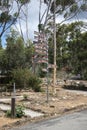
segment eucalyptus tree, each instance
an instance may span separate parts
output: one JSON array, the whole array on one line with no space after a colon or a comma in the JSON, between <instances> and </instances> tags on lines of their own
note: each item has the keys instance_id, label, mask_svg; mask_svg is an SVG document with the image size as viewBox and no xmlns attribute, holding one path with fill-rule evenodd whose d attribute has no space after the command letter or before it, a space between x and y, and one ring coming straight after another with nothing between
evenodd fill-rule
<instances>
[{"instance_id":1,"label":"eucalyptus tree","mask_svg":"<svg viewBox=\"0 0 87 130\"><path fill-rule=\"evenodd\" d=\"M5 50L4 49L0 47L0 73L2 74L4 70L4 66L6 62L3 61L7 60L5 58Z\"/></svg>"},{"instance_id":2,"label":"eucalyptus tree","mask_svg":"<svg viewBox=\"0 0 87 130\"><path fill-rule=\"evenodd\" d=\"M70 1L64 0L40 0L39 13L39 31L41 28L42 32L44 28L46 35L47 33L48 39L50 35L52 38L53 36L51 35L55 32L53 32L54 28L53 26L54 26L53 20L54 12L54 2L56 2L55 10L56 16L57 19L60 15L62 18L62 15L64 19L60 21L58 21L57 27L57 29L59 25L59 29L61 24L62 26L63 22L64 22L71 19L78 16L76 15L79 14L82 12L86 12L87 10L87 1L85 0L68 0ZM46 4L47 8L45 9L43 14L41 14L41 6L43 3ZM54 41L51 38L52 42ZM52 47L54 48L53 44ZM62 38L61 40L63 40ZM58 34L57 35L58 37ZM58 43L58 40L57 41Z\"/></svg>"},{"instance_id":3,"label":"eucalyptus tree","mask_svg":"<svg viewBox=\"0 0 87 130\"><path fill-rule=\"evenodd\" d=\"M34 47L31 41L29 39L27 42L26 40L25 49L25 67L30 69L31 67L32 69L32 58L34 54Z\"/></svg>"},{"instance_id":4,"label":"eucalyptus tree","mask_svg":"<svg viewBox=\"0 0 87 130\"><path fill-rule=\"evenodd\" d=\"M81 13L81 11L87 11L87 0L68 0L70 1L64 0L44 0L44 2L48 7L49 5L50 12L53 13L54 9L54 1L56 1L56 13L58 16L62 14L66 20L67 20L72 17L76 15L77 13ZM49 19L51 17L50 15Z\"/></svg>"},{"instance_id":5,"label":"eucalyptus tree","mask_svg":"<svg viewBox=\"0 0 87 130\"><path fill-rule=\"evenodd\" d=\"M81 35L81 39L80 37L81 41L79 43L80 48L79 46L78 57L79 63L78 67L78 71L80 71L82 75L83 78L87 80L87 32L85 32Z\"/></svg>"},{"instance_id":6,"label":"eucalyptus tree","mask_svg":"<svg viewBox=\"0 0 87 130\"><path fill-rule=\"evenodd\" d=\"M10 72L14 69L20 68L24 69L22 68L28 68L29 70L32 64L32 57L34 50L32 42L30 40L25 44L22 38L18 32L13 29L11 29L10 32L11 33L7 35L6 42L7 42L6 47L5 49L2 48L3 51L4 49L4 54L1 60L0 61L2 61L2 62L4 61L4 63L4 65L3 66L5 71L7 72L11 71ZM2 52L1 49L0 52ZM5 60L7 61L5 61L3 60L7 59Z\"/></svg>"},{"instance_id":7,"label":"eucalyptus tree","mask_svg":"<svg viewBox=\"0 0 87 130\"><path fill-rule=\"evenodd\" d=\"M17 19L19 16L22 9L24 5L28 3L30 0L0 0L0 40L2 36L12 25L16 23Z\"/></svg>"},{"instance_id":8,"label":"eucalyptus tree","mask_svg":"<svg viewBox=\"0 0 87 130\"><path fill-rule=\"evenodd\" d=\"M56 34L57 38L56 37L57 41L57 66L60 67L58 66L63 67L68 65L69 66L73 65L71 66L74 67L77 63L78 65L78 55L77 55L81 47L80 44L82 36L82 31L84 24L83 22L73 22L75 23L66 24L62 24L61 27L58 23L56 26L57 26ZM53 58L53 51L52 36L50 36L49 39L49 59L52 64Z\"/></svg>"},{"instance_id":9,"label":"eucalyptus tree","mask_svg":"<svg viewBox=\"0 0 87 130\"><path fill-rule=\"evenodd\" d=\"M71 56L71 58L70 62L74 73L76 74L80 73L81 74L83 78L87 79L87 59L86 61L87 53L87 41L86 43L87 37L86 39L87 35L87 32L85 32L81 33L83 32L78 33L77 31L77 37L72 39L72 41L69 41L69 45L67 46L69 46L69 50L71 54L70 58Z\"/></svg>"},{"instance_id":10,"label":"eucalyptus tree","mask_svg":"<svg viewBox=\"0 0 87 130\"><path fill-rule=\"evenodd\" d=\"M43 31L43 28L45 28L44 31L47 28L48 29L47 23L48 24L50 20L52 24L53 25L49 26L49 28L53 27L54 26L55 28L53 19L54 17L54 13L55 11L55 15L58 19L59 16L63 16L64 19L62 21L58 21L59 29L61 24L62 26L62 23L66 21L71 19L72 18L77 18L78 21L78 15L76 15L81 13L82 12L86 12L87 14L86 10L87 12L87 1L85 0L69 0L71 1L63 0L44 0L44 2L47 6L47 10L45 10L45 21L44 21L42 25L41 22L41 21L43 17L43 14L40 21L41 28ZM50 56L50 59L51 63L53 59L54 61L53 54L53 50L54 52L57 51L57 58L56 61L57 59L57 65L60 66L59 63L60 65L63 61L63 64L67 65L65 64L67 64L67 59L69 63L69 61L70 55L68 51L66 51L66 49L65 50L65 51L64 50L65 47L63 48L58 47L61 45L59 45L60 43L59 44L60 40L62 44L63 43L66 42L65 43L69 42L65 39L65 41L64 42L64 37L66 36L61 37L61 34L58 38L58 34L54 39L54 40L50 38L50 43L54 43L53 40L54 42L56 38L56 42L58 43L56 43L58 46L56 50L54 49L55 47L54 45L56 44L51 44L51 48L52 46L51 51L49 48L49 53L51 54L52 58ZM54 28L52 28L51 31L51 32L55 33L54 30ZM60 56L61 54L58 54L59 53L61 53L62 51L62 53L62 60ZM52 38L52 33L50 33L49 34ZM56 6L54 6L54 4L56 1ZM66 45L66 47L68 50L68 45ZM63 51L65 52L67 53L64 53L64 56L63 54ZM77 57L76 55L75 60ZM40 8L41 10L41 5ZM79 33L78 31L78 33L77 36ZM61 51L59 50L62 49ZM39 29L40 31L40 28Z\"/></svg>"},{"instance_id":11,"label":"eucalyptus tree","mask_svg":"<svg viewBox=\"0 0 87 130\"><path fill-rule=\"evenodd\" d=\"M58 60L57 64L59 68L59 66L66 68L67 70L71 70L71 72L75 73L73 74L77 74L80 73L83 77L83 78L87 79L87 59L86 61L87 53L87 41L86 43L87 37L87 33L82 31L84 26L84 22L73 22L75 23L65 24L67 25L63 24L63 25L59 27L58 25L57 36L58 43L57 46L57 62ZM62 62L62 66L61 64Z\"/></svg>"}]
</instances>

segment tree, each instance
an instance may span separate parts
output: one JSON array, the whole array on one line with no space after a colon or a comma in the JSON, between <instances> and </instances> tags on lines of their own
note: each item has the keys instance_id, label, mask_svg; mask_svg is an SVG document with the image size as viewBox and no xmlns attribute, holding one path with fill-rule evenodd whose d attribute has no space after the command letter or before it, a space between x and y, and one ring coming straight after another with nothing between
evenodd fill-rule
<instances>
[{"instance_id":1,"label":"tree","mask_svg":"<svg viewBox=\"0 0 87 130\"><path fill-rule=\"evenodd\" d=\"M18 17L19 17L22 7L30 1L31 0L0 0L0 40L2 36L14 23L15 25L15 21L16 22Z\"/></svg>"},{"instance_id":2,"label":"tree","mask_svg":"<svg viewBox=\"0 0 87 130\"><path fill-rule=\"evenodd\" d=\"M72 49L71 53L72 52L73 53L72 58L73 59L71 63L72 63L73 70L76 74L80 73L84 79L87 79L87 59L86 61L87 54L87 50L86 52L87 48L87 43L86 42L87 38L85 37L87 37L87 33L85 32L83 33L81 33L79 37L80 38L78 38L75 40L73 40L73 44L71 41L71 45L70 49L71 47L70 51ZM73 50L72 48L73 45Z\"/></svg>"},{"instance_id":3,"label":"tree","mask_svg":"<svg viewBox=\"0 0 87 130\"><path fill-rule=\"evenodd\" d=\"M15 81L17 88L24 89L28 88L26 89L32 89L37 92L41 91L41 81L36 75L32 73L29 69L25 68L21 69L23 68L17 68L19 69L14 69L12 72L12 76L14 81Z\"/></svg>"},{"instance_id":4,"label":"tree","mask_svg":"<svg viewBox=\"0 0 87 130\"><path fill-rule=\"evenodd\" d=\"M13 69L20 68L24 67L25 63L25 50L23 41L21 37L20 38L20 34L19 36L18 33L13 30L12 29L10 36L8 34L7 40L6 38L7 43L6 50L5 51L7 59L6 69L10 71Z\"/></svg>"},{"instance_id":5,"label":"tree","mask_svg":"<svg viewBox=\"0 0 87 130\"><path fill-rule=\"evenodd\" d=\"M65 18L69 18L69 16L72 17L70 15L74 16L78 13L82 11L87 11L87 1L85 0L77 0L79 1L73 0L68 1L66 0L61 0L63 1L59 0L55 0L56 4L56 14L57 14L61 15L62 13ZM44 2L48 7L49 5L49 8L52 14L54 10L54 0L44 0Z\"/></svg>"},{"instance_id":6,"label":"tree","mask_svg":"<svg viewBox=\"0 0 87 130\"><path fill-rule=\"evenodd\" d=\"M28 40L25 45L25 58L26 56L25 61L25 66L29 68L33 67L32 66L32 57L34 53L34 48L32 42L29 40Z\"/></svg>"},{"instance_id":7,"label":"tree","mask_svg":"<svg viewBox=\"0 0 87 130\"><path fill-rule=\"evenodd\" d=\"M86 55L87 57L86 50L86 39L87 41L86 36L87 35L86 32L82 33L82 30L84 26L84 23L82 22L75 22L73 23L68 24L64 24L60 26L59 27L59 23L57 26L56 39L57 39L56 44L57 42L57 67L60 68L66 68L72 70L76 74L80 73L84 76L86 73L87 68L86 67L87 62L86 61ZM49 59L50 63L53 63L53 49L52 34L51 35L49 38Z\"/></svg>"},{"instance_id":8,"label":"tree","mask_svg":"<svg viewBox=\"0 0 87 130\"><path fill-rule=\"evenodd\" d=\"M5 52L3 48L0 48L0 70L2 74L4 67L5 62L4 64L5 57L4 59L4 56Z\"/></svg>"},{"instance_id":9,"label":"tree","mask_svg":"<svg viewBox=\"0 0 87 130\"><path fill-rule=\"evenodd\" d=\"M11 30L10 34L8 34L6 40L7 44L5 49L1 48L3 49L0 49L0 66L3 66L1 67L5 70L3 71L10 72L14 69L21 68L31 68L32 66L32 58L34 50L34 48L32 42L30 40L26 42L26 45L24 42L22 38L18 32L12 29Z\"/></svg>"},{"instance_id":10,"label":"tree","mask_svg":"<svg viewBox=\"0 0 87 130\"><path fill-rule=\"evenodd\" d=\"M50 23L48 22L52 22L53 24L54 9L54 2L56 3L55 8L55 10L56 18L60 17L58 16L62 16L65 18L61 21L59 21L60 26L62 23L75 17L77 17L77 19L79 19L77 14L79 14L83 12L85 13L87 10L87 1L85 0L69 0L71 1L64 0L60 1L62 0L44 0L44 4L48 5L47 6L47 7L42 14L41 10L43 2L43 1L40 0L39 13L39 23L38 28L39 26L39 31L43 31L43 30L45 31L48 26L46 26ZM51 24L50 27L51 29Z\"/></svg>"}]
</instances>

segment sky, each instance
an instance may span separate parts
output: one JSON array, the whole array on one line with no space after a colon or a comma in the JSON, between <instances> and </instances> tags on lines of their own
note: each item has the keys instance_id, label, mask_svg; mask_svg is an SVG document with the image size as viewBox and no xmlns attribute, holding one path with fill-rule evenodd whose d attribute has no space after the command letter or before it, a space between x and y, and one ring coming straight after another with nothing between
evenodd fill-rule
<instances>
[{"instance_id":1,"label":"sky","mask_svg":"<svg viewBox=\"0 0 87 130\"><path fill-rule=\"evenodd\" d=\"M28 32L29 38L30 40L34 40L34 31L38 31L39 16L39 0L31 0L31 1L28 6ZM22 25L21 23L22 27L22 29L26 40L26 26L25 22L21 21ZM42 9L43 7L42 14L44 10L45 10L46 6L47 5L42 4ZM18 22L16 25L20 32L19 26Z\"/></svg>"},{"instance_id":2,"label":"sky","mask_svg":"<svg viewBox=\"0 0 87 130\"><path fill-rule=\"evenodd\" d=\"M34 39L34 31L37 31L38 30L39 16L39 1L41 0L31 0L31 1L28 6L27 9L28 7L28 13L27 11L28 17L28 25L27 29L28 31L28 35L29 39L33 41ZM72 19L66 22L67 23L71 21L72 21L79 20L77 19L83 20L87 22L87 12L81 12L81 13ZM26 38L26 25L24 21L22 19L21 24L22 29L24 36L25 40ZM57 19L56 17L56 22L59 23L63 20L63 18L61 15L59 18L59 15ZM16 28L14 27L18 31L20 32L20 29L18 21L16 24ZM42 14L46 8L46 5L44 4L42 4ZM3 43L4 47L6 43L5 38L5 37L2 38ZM14 10L16 8L15 4L14 6ZM26 8L24 8L24 11L26 11Z\"/></svg>"},{"instance_id":3,"label":"sky","mask_svg":"<svg viewBox=\"0 0 87 130\"><path fill-rule=\"evenodd\" d=\"M33 41L34 39L34 31L37 31L38 30L39 16L39 0L31 0L31 1L28 6L28 33L29 39ZM26 25L24 21L22 19L21 21L21 25L25 40L26 40ZM19 21L18 23L17 21L16 26L12 26L13 28L20 32ZM6 45L5 36L5 34L2 38L3 45L5 48ZM43 3L43 7L42 5L43 8L42 13L43 11L46 7ZM14 8L13 11L16 7L15 2L14 4ZM23 9L26 11L26 8ZM9 34L9 29L8 31ZM23 17L22 15L21 17ZM5 33L6 34L8 32Z\"/></svg>"},{"instance_id":4,"label":"sky","mask_svg":"<svg viewBox=\"0 0 87 130\"><path fill-rule=\"evenodd\" d=\"M28 6L28 32L29 38L30 40L34 40L34 31L37 31L38 29L39 17L38 19L39 15L39 1L41 0L31 0L31 1ZM74 23L74 21L79 19L84 21L87 22L87 12L80 12L80 13L70 20L65 22L68 23L73 21ZM26 40L26 29L25 24L22 20L22 29L24 33L25 38ZM59 23L62 21L63 21L63 16L59 16L56 18L56 22ZM46 8L46 5L44 4L42 4L42 14ZM17 24L18 29L19 28L19 24Z\"/></svg>"}]
</instances>

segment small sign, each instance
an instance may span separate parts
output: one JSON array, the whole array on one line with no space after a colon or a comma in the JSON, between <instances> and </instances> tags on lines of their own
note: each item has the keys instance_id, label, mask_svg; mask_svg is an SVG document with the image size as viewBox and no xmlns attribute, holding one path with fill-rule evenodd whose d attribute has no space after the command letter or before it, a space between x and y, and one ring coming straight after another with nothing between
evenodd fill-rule
<instances>
[{"instance_id":1,"label":"small sign","mask_svg":"<svg viewBox=\"0 0 87 130\"><path fill-rule=\"evenodd\" d=\"M39 32L35 31L34 30L34 34L39 35Z\"/></svg>"},{"instance_id":2,"label":"small sign","mask_svg":"<svg viewBox=\"0 0 87 130\"><path fill-rule=\"evenodd\" d=\"M54 64L48 64L48 68L54 68Z\"/></svg>"},{"instance_id":3,"label":"small sign","mask_svg":"<svg viewBox=\"0 0 87 130\"><path fill-rule=\"evenodd\" d=\"M47 63L48 65L48 61L43 59L41 60L39 60L38 63Z\"/></svg>"}]
</instances>

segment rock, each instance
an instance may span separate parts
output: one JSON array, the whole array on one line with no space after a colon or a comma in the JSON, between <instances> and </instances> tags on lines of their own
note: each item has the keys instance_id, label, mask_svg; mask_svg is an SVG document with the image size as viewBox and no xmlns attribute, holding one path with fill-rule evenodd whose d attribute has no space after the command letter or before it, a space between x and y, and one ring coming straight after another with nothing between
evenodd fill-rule
<instances>
[{"instance_id":1,"label":"rock","mask_svg":"<svg viewBox=\"0 0 87 130\"><path fill-rule=\"evenodd\" d=\"M50 105L51 109L52 108L56 107L54 105Z\"/></svg>"},{"instance_id":2,"label":"rock","mask_svg":"<svg viewBox=\"0 0 87 130\"><path fill-rule=\"evenodd\" d=\"M13 124L15 125L20 125L20 121L18 121Z\"/></svg>"}]
</instances>

